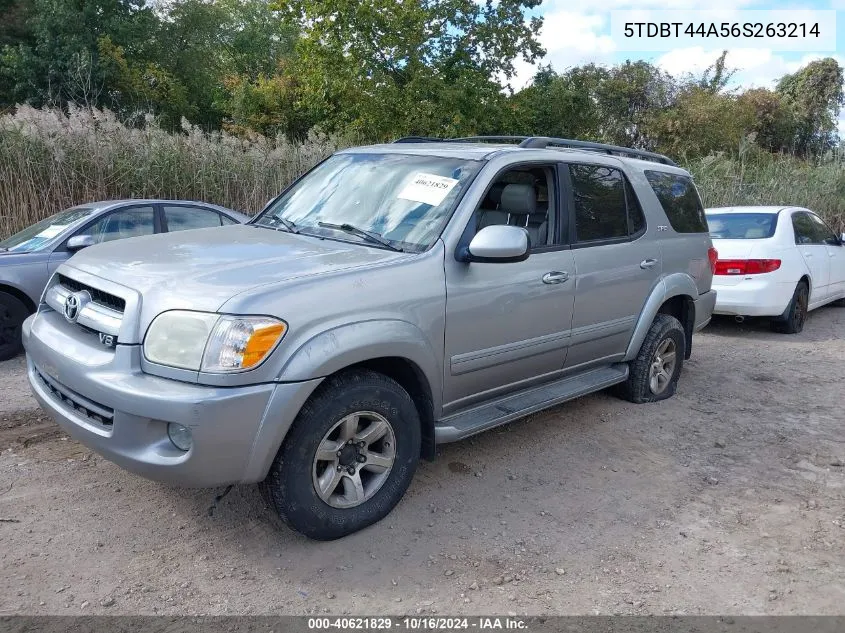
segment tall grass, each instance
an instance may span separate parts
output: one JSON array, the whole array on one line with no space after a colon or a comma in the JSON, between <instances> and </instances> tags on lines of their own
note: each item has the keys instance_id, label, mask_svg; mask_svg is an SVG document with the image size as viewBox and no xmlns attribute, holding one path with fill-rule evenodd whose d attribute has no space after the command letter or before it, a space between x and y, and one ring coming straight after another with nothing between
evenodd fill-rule
<instances>
[{"instance_id":1,"label":"tall grass","mask_svg":"<svg viewBox=\"0 0 845 633\"><path fill-rule=\"evenodd\" d=\"M790 205L806 207L819 213L837 233L845 231L845 164L838 152L831 155L803 160L787 155L775 155L752 148L735 156L710 156L692 161L684 166L693 174L705 205L709 207L743 205Z\"/></svg>"},{"instance_id":2,"label":"tall grass","mask_svg":"<svg viewBox=\"0 0 845 633\"><path fill-rule=\"evenodd\" d=\"M0 117L0 236L6 236L64 208L84 202L121 198L164 198L204 200L253 214L296 177L336 149L339 140L315 134L300 144L257 136L248 140L221 133L206 133L186 123L181 133L167 133L150 120L137 127L123 125L111 112L72 108L67 113L53 109L38 110L23 105L14 113Z\"/></svg>"},{"instance_id":3,"label":"tall grass","mask_svg":"<svg viewBox=\"0 0 845 633\"><path fill-rule=\"evenodd\" d=\"M149 119L136 126L124 125L109 111L72 108L67 112L53 109L38 110L22 105L15 113L0 116L0 237L4 237L62 209L80 203L105 199L152 197L203 200L252 213L313 164L347 142L342 139L314 134L302 143L290 143L283 138L273 139L257 136L246 140L223 133L206 133L186 123L180 133L167 133ZM745 148L734 156L720 155L686 162L695 177L707 207L740 204L789 204L805 206L822 214L837 231L845 230L845 168L838 156L806 161Z\"/></svg>"}]
</instances>

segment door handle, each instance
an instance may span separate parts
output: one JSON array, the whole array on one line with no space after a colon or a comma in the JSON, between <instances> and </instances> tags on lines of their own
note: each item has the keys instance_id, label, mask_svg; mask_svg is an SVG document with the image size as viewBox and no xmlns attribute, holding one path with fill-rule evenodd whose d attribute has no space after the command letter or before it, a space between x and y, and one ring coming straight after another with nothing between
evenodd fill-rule
<instances>
[{"instance_id":1,"label":"door handle","mask_svg":"<svg viewBox=\"0 0 845 633\"><path fill-rule=\"evenodd\" d=\"M835 253L829 252L828 255L830 257L835 257Z\"/></svg>"},{"instance_id":2,"label":"door handle","mask_svg":"<svg viewBox=\"0 0 845 633\"><path fill-rule=\"evenodd\" d=\"M648 269L654 267L658 262L658 260L651 258L644 260L640 263L640 268L644 269Z\"/></svg>"},{"instance_id":3,"label":"door handle","mask_svg":"<svg viewBox=\"0 0 845 633\"><path fill-rule=\"evenodd\" d=\"M564 282L568 280L569 276L569 272L551 271L543 275L542 279L543 283L548 284L555 284Z\"/></svg>"}]
</instances>

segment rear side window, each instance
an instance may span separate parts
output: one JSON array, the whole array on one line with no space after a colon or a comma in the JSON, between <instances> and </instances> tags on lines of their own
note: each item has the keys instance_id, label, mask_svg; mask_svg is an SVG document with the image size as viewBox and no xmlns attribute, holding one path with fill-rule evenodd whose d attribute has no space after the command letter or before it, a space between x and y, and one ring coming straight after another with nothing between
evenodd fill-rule
<instances>
[{"instance_id":1,"label":"rear side window","mask_svg":"<svg viewBox=\"0 0 845 633\"><path fill-rule=\"evenodd\" d=\"M601 165L569 164L575 215L575 240L580 243L625 238L640 232L645 228L645 218L636 196L621 171Z\"/></svg>"},{"instance_id":2,"label":"rear side window","mask_svg":"<svg viewBox=\"0 0 845 633\"><path fill-rule=\"evenodd\" d=\"M702 203L691 178L687 176L658 171L646 170L645 174L665 213L673 229L679 233L708 233L708 228Z\"/></svg>"},{"instance_id":3,"label":"rear side window","mask_svg":"<svg viewBox=\"0 0 845 633\"><path fill-rule=\"evenodd\" d=\"M170 232L185 230L204 228L217 227L221 226L221 216L216 212L206 209L196 207L182 206L164 206L164 212L168 230Z\"/></svg>"},{"instance_id":4,"label":"rear side window","mask_svg":"<svg viewBox=\"0 0 845 633\"><path fill-rule=\"evenodd\" d=\"M824 242L821 234L817 231L816 227L808 213L795 213L792 217L792 221L796 244L806 245L815 244L823 244Z\"/></svg>"},{"instance_id":5,"label":"rear side window","mask_svg":"<svg viewBox=\"0 0 845 633\"><path fill-rule=\"evenodd\" d=\"M773 236L776 229L778 217L776 213L733 213L713 213L706 216L711 238L717 239L765 239Z\"/></svg>"}]
</instances>

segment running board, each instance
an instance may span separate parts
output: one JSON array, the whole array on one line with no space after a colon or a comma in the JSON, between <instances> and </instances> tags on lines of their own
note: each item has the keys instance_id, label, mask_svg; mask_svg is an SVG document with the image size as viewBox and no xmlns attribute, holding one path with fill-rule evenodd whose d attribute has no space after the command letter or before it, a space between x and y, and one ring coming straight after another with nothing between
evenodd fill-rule
<instances>
[{"instance_id":1,"label":"running board","mask_svg":"<svg viewBox=\"0 0 845 633\"><path fill-rule=\"evenodd\" d=\"M625 381L628 376L629 368L627 363L618 363L613 365L592 370L513 394L468 410L462 411L442 419L435 426L435 440L437 444L457 441L562 403Z\"/></svg>"}]
</instances>

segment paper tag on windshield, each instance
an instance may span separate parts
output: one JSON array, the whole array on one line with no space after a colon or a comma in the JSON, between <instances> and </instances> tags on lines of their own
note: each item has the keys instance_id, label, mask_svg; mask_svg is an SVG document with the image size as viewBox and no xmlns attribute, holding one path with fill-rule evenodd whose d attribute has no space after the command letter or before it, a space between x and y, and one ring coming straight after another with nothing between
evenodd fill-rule
<instances>
[{"instance_id":1,"label":"paper tag on windshield","mask_svg":"<svg viewBox=\"0 0 845 633\"><path fill-rule=\"evenodd\" d=\"M425 173L418 173L413 178L403 189L397 196L400 199L410 200L436 206L440 204L459 181L456 179Z\"/></svg>"},{"instance_id":2,"label":"paper tag on windshield","mask_svg":"<svg viewBox=\"0 0 845 633\"><path fill-rule=\"evenodd\" d=\"M37 238L50 239L58 235L68 227L65 225L57 225L55 226L51 226L45 229L36 235Z\"/></svg>"}]
</instances>

